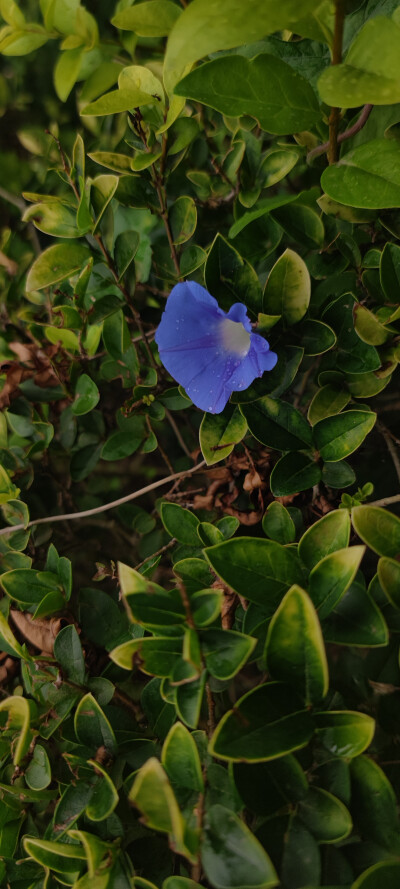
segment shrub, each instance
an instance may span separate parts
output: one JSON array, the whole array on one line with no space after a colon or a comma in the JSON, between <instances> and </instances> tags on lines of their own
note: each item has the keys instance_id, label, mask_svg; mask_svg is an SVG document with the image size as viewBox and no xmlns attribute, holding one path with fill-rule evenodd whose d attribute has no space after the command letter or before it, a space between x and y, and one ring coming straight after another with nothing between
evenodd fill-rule
<instances>
[{"instance_id":1,"label":"shrub","mask_svg":"<svg viewBox=\"0 0 400 889\"><path fill-rule=\"evenodd\" d=\"M396 0L279 0L181 0L119 0L110 20L110 4L60 0L2 1L0 187L4 213L0 235L1 334L0 497L1 510L0 699L0 883L13 889L129 889L196 889L197 883L219 889L399 886L400 838L398 818L400 569L398 370L400 326L400 92L400 15ZM204 301L199 284L218 302L206 304L220 333L234 304L237 379L217 337L210 353L202 351ZM200 411L197 375L214 392L211 407ZM179 281L179 316L163 315L167 297ZM249 343L264 364L250 367ZM183 350L171 365L168 348Z\"/></svg>"}]
</instances>

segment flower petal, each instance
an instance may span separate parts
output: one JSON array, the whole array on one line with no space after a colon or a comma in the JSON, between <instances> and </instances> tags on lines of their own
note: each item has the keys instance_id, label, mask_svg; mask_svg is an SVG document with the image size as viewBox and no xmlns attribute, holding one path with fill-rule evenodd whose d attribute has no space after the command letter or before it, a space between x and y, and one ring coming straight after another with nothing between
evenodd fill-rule
<instances>
[{"instance_id":1,"label":"flower petal","mask_svg":"<svg viewBox=\"0 0 400 889\"><path fill-rule=\"evenodd\" d=\"M175 286L170 295L155 337L159 350L161 360L172 377L184 387L188 395L199 408L212 413L221 413L232 392L247 388L256 376L261 376L265 370L272 369L278 359L275 353L270 352L268 344L261 336L254 334L244 305L240 303L233 305L227 314L220 309L216 300L203 288L195 282L185 282Z\"/></svg>"}]
</instances>

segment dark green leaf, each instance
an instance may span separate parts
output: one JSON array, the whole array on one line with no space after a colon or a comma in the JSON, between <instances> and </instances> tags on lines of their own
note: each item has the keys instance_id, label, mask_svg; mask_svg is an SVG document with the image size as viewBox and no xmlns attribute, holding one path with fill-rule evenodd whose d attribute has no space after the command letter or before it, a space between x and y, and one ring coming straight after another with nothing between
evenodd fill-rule
<instances>
[{"instance_id":1,"label":"dark green leaf","mask_svg":"<svg viewBox=\"0 0 400 889\"><path fill-rule=\"evenodd\" d=\"M223 113L235 117L246 114L256 117L263 129L270 133L287 134L307 129L320 119L320 112L317 99L313 90L307 81L282 60L270 55L262 54L253 59L248 59L242 56L227 56L213 60L191 72L175 86L175 93L210 106Z\"/></svg>"}]
</instances>

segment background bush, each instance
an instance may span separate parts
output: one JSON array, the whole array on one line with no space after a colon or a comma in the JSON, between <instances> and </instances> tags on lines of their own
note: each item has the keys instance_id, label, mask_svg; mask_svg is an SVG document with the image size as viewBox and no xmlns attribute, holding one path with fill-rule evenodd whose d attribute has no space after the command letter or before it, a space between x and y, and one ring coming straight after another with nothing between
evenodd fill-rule
<instances>
[{"instance_id":1,"label":"background bush","mask_svg":"<svg viewBox=\"0 0 400 889\"><path fill-rule=\"evenodd\" d=\"M395 0L245 0L153 0L79 4L79 0L1 1L0 241L1 333L0 497L1 509L0 698L0 884L13 889L129 889L194 889L197 883L219 889L399 886L400 838L398 817L400 572L398 368L400 357L400 8ZM172 285L184 278L202 283L225 310L239 300L280 357L276 368L233 397L221 415L202 415L160 363L153 337Z\"/></svg>"}]
</instances>

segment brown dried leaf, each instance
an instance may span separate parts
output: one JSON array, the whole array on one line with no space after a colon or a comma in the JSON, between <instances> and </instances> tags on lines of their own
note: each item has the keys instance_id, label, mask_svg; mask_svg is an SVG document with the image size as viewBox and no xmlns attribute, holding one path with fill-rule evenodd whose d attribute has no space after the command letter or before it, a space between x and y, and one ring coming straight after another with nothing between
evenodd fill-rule
<instances>
[{"instance_id":1,"label":"brown dried leaf","mask_svg":"<svg viewBox=\"0 0 400 889\"><path fill-rule=\"evenodd\" d=\"M243 484L243 489L248 492L252 492L253 490L258 489L266 485L262 480L258 471L253 468L246 474Z\"/></svg>"},{"instance_id":2,"label":"brown dried leaf","mask_svg":"<svg viewBox=\"0 0 400 889\"><path fill-rule=\"evenodd\" d=\"M30 613L26 613L11 609L10 615L14 623L25 639L41 651L52 655L54 646L54 641L59 631L65 623L65 619L61 618L40 619L34 620Z\"/></svg>"}]
</instances>

